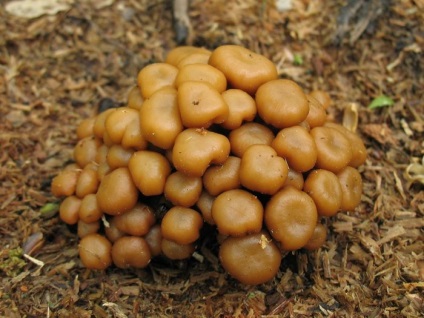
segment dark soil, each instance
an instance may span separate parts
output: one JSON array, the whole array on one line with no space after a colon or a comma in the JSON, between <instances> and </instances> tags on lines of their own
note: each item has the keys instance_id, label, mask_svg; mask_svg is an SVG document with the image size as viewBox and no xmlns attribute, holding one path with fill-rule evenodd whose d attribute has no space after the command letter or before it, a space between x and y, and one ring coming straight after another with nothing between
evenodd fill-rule
<instances>
[{"instance_id":1,"label":"dark soil","mask_svg":"<svg viewBox=\"0 0 424 318\"><path fill-rule=\"evenodd\" d=\"M423 189L424 123L424 4L423 0L321 1L292 0L293 10L279 12L272 1L192 1L189 13L192 29L188 43L211 49L229 43L243 45L272 59L276 64L282 77L294 79L307 91L317 88L328 91L333 99L332 115L341 121L345 108L358 107L359 124L357 131L363 138L368 150L368 161L360 169L364 183L363 201L354 212L339 214L328 221L330 232L326 245L314 252L300 251L286 257L276 278L269 283L254 287L243 286L228 276L218 264L212 246L204 245L198 252L205 257L202 263L195 259L176 265L154 262L145 270L120 270L113 268L100 272L86 270L78 259L76 230L62 223L55 212L58 200L50 194L50 181L72 157L76 125L83 119L93 115L101 102L123 105L140 69L149 63L164 60L166 53L176 45L170 4L166 1L124 0L109 1L73 0L68 10L30 19L17 17L5 11L6 1L0 1L0 283L0 316L9 317L354 317L420 317L424 311L424 193ZM370 110L367 106L379 95L390 97L395 104Z\"/></svg>"}]
</instances>

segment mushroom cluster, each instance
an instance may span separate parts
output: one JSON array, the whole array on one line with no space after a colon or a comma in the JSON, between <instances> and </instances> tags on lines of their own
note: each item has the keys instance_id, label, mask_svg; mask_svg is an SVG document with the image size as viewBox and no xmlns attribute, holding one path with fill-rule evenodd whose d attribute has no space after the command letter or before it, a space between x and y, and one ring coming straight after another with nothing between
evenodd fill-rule
<instances>
[{"instance_id":1,"label":"mushroom cluster","mask_svg":"<svg viewBox=\"0 0 424 318\"><path fill-rule=\"evenodd\" d=\"M74 149L74 161L53 179L51 188L54 195L64 199L60 206L60 217L66 224L77 224L80 258L84 266L91 269L104 269L113 264L120 268L145 268L154 257L165 257L171 260L190 258L205 235L214 231L219 248L219 258L224 269L242 283L255 285L271 280L277 273L284 253L302 248L313 250L323 246L328 232L322 220L339 212L353 210L360 203L362 188L361 177L357 169L366 160L366 149L358 136L342 126L329 120L326 111L331 102L328 94L320 90L305 93L294 81L279 78L276 68L270 60L241 46L225 45L212 51L193 47L179 47L169 52L165 62L148 65L138 73L137 84L129 93L127 106L107 110L94 117L83 120L77 128L78 141Z\"/></svg>"}]
</instances>

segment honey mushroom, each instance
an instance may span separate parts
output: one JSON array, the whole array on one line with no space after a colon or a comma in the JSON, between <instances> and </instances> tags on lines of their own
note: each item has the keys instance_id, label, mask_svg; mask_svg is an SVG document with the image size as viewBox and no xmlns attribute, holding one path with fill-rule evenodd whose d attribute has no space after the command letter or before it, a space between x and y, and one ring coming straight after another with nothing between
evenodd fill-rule
<instances>
[{"instance_id":1,"label":"honey mushroom","mask_svg":"<svg viewBox=\"0 0 424 318\"><path fill-rule=\"evenodd\" d=\"M142 194L146 196L159 195L163 193L166 179L172 170L167 159L159 153L152 151L142 150L134 153L130 159L128 165L129 170L133 181Z\"/></svg>"},{"instance_id":2,"label":"honey mushroom","mask_svg":"<svg viewBox=\"0 0 424 318\"><path fill-rule=\"evenodd\" d=\"M251 122L252 123L247 123L231 131L228 137L231 145L231 152L236 156L241 158L243 155L246 149L252 145L259 144L267 145L271 145L274 138L273 132L267 127L259 123Z\"/></svg>"},{"instance_id":3,"label":"honey mushroom","mask_svg":"<svg viewBox=\"0 0 424 318\"><path fill-rule=\"evenodd\" d=\"M289 186L293 186L295 188L299 190L302 190L304 185L304 179L303 174L299 172L289 168L287 177L283 187Z\"/></svg>"},{"instance_id":4,"label":"honey mushroom","mask_svg":"<svg viewBox=\"0 0 424 318\"><path fill-rule=\"evenodd\" d=\"M229 156L225 162L221 165L212 166L208 168L205 172L202 179L203 180L203 184L208 193L215 196L227 190L235 189L240 187L239 172L241 160L240 158L233 156Z\"/></svg>"},{"instance_id":5,"label":"honey mushroom","mask_svg":"<svg viewBox=\"0 0 424 318\"><path fill-rule=\"evenodd\" d=\"M193 254L195 250L195 246L193 243L187 244L179 244L173 241L163 238L161 242L161 249L163 254L168 258L172 260L181 260L189 258Z\"/></svg>"},{"instance_id":6,"label":"honey mushroom","mask_svg":"<svg viewBox=\"0 0 424 318\"><path fill-rule=\"evenodd\" d=\"M120 238L127 235L126 234L126 233L118 229L115 224L115 217L111 217L107 222L105 227L104 228L105 234L108 240L113 243L114 242L118 240Z\"/></svg>"},{"instance_id":7,"label":"honey mushroom","mask_svg":"<svg viewBox=\"0 0 424 318\"><path fill-rule=\"evenodd\" d=\"M174 66L178 66L183 60L195 54L204 54L208 56L208 60L211 53L209 50L202 48L191 46L179 46L169 51L166 57L165 62Z\"/></svg>"},{"instance_id":8,"label":"honey mushroom","mask_svg":"<svg viewBox=\"0 0 424 318\"><path fill-rule=\"evenodd\" d=\"M122 167L112 171L103 177L96 194L97 202L100 210L110 215L119 215L129 210L134 207L138 199L138 192L127 167Z\"/></svg>"},{"instance_id":9,"label":"honey mushroom","mask_svg":"<svg viewBox=\"0 0 424 318\"><path fill-rule=\"evenodd\" d=\"M145 67L138 73L137 78L137 83L140 89L141 95L143 99L147 99L154 93L160 89L168 86L175 87L175 80L178 73L178 69L174 66L167 63L153 63Z\"/></svg>"},{"instance_id":10,"label":"honey mushroom","mask_svg":"<svg viewBox=\"0 0 424 318\"><path fill-rule=\"evenodd\" d=\"M348 164L350 166L356 168L365 163L367 156L366 148L362 140L358 135L339 124L328 122L323 126L335 129L342 133L349 141L351 145L352 153L352 157Z\"/></svg>"},{"instance_id":11,"label":"honey mushroom","mask_svg":"<svg viewBox=\"0 0 424 318\"><path fill-rule=\"evenodd\" d=\"M86 165L79 175L78 178L76 185L75 192L76 196L80 198L84 198L86 195L96 193L96 192L98 188L99 182L97 175L97 166L95 171L93 167Z\"/></svg>"},{"instance_id":12,"label":"honey mushroom","mask_svg":"<svg viewBox=\"0 0 424 318\"><path fill-rule=\"evenodd\" d=\"M304 247L303 248L310 251L318 249L323 246L326 240L327 236L327 229L323 224L319 223L318 223L315 228L313 233L311 237Z\"/></svg>"},{"instance_id":13,"label":"honey mushroom","mask_svg":"<svg viewBox=\"0 0 424 318\"><path fill-rule=\"evenodd\" d=\"M59 215L62 221L66 223L67 224L72 225L77 223L79 219L79 211L81 204L81 199L74 195L73 195L66 197L61 203L59 209Z\"/></svg>"},{"instance_id":14,"label":"honey mushroom","mask_svg":"<svg viewBox=\"0 0 424 318\"><path fill-rule=\"evenodd\" d=\"M165 87L156 92L144 102L143 106L140 110L140 122L141 132L145 139L158 147L164 149L168 149L172 147L177 136L184 128L182 124L177 102L177 92L175 88L169 87Z\"/></svg>"},{"instance_id":15,"label":"honey mushroom","mask_svg":"<svg viewBox=\"0 0 424 318\"><path fill-rule=\"evenodd\" d=\"M314 167L317 159L317 147L314 140L307 130L300 126L294 126L280 130L271 144L271 145L278 155L286 159L291 169L300 172L308 171Z\"/></svg>"},{"instance_id":16,"label":"honey mushroom","mask_svg":"<svg viewBox=\"0 0 424 318\"><path fill-rule=\"evenodd\" d=\"M265 83L258 88L255 97L258 114L265 122L279 129L285 128L297 125L306 119L309 112L309 104L307 98L302 89L299 85L292 81L287 79L276 79Z\"/></svg>"},{"instance_id":17,"label":"honey mushroom","mask_svg":"<svg viewBox=\"0 0 424 318\"><path fill-rule=\"evenodd\" d=\"M253 191L256 191L263 194L267 194L271 195L276 193L284 184L288 174L288 167L286 162L283 158L279 157L273 148L267 145L252 145L245 151L241 160L239 175L241 185Z\"/></svg>"},{"instance_id":18,"label":"honey mushroom","mask_svg":"<svg viewBox=\"0 0 424 318\"><path fill-rule=\"evenodd\" d=\"M107 148L106 157L105 159L111 170L121 167L127 167L130 159L134 152L134 150L125 148L120 145L113 145L109 148Z\"/></svg>"},{"instance_id":19,"label":"honey mushroom","mask_svg":"<svg viewBox=\"0 0 424 318\"><path fill-rule=\"evenodd\" d=\"M208 64L209 58L211 54L212 53L208 51L207 53L200 52L196 53L192 53L189 55L181 59L176 66L180 69L187 65L196 64Z\"/></svg>"},{"instance_id":20,"label":"honey mushroom","mask_svg":"<svg viewBox=\"0 0 424 318\"><path fill-rule=\"evenodd\" d=\"M194 81L204 82L210 84L214 89L220 93L225 91L227 87L227 81L225 76L222 72L215 68L207 64L190 64L179 68L179 71L175 81L175 85L178 89L182 83Z\"/></svg>"},{"instance_id":21,"label":"honey mushroom","mask_svg":"<svg viewBox=\"0 0 424 318\"><path fill-rule=\"evenodd\" d=\"M166 181L164 189L164 197L168 200L174 205L185 207L190 207L194 205L198 200L201 194L202 190L202 179L199 177L194 177L186 175L180 171L176 171L169 176Z\"/></svg>"},{"instance_id":22,"label":"honey mushroom","mask_svg":"<svg viewBox=\"0 0 424 318\"><path fill-rule=\"evenodd\" d=\"M327 116L326 112L323 106L317 99L312 96L308 94L306 97L308 101L309 107L309 111L307 116L305 120L308 124L310 128L321 126L326 122Z\"/></svg>"},{"instance_id":23,"label":"honey mushroom","mask_svg":"<svg viewBox=\"0 0 424 318\"><path fill-rule=\"evenodd\" d=\"M87 223L81 220L79 220L77 224L77 234L79 238L82 238L90 234L96 233L99 231L100 227L100 223L101 222L97 221L91 223Z\"/></svg>"},{"instance_id":24,"label":"honey mushroom","mask_svg":"<svg viewBox=\"0 0 424 318\"><path fill-rule=\"evenodd\" d=\"M224 73L227 80L232 88L240 89L251 95L254 95L260 85L271 80L277 79L278 75L276 67L270 60L263 56L243 47L235 45L224 45L215 49L212 53L209 59L209 64Z\"/></svg>"},{"instance_id":25,"label":"honey mushroom","mask_svg":"<svg viewBox=\"0 0 424 318\"><path fill-rule=\"evenodd\" d=\"M223 122L227 119L229 111L228 107L220 93L211 85L206 82L192 81L185 81L178 88L177 98L179 110L182 122L185 127L192 128L207 128L214 123L218 124Z\"/></svg>"},{"instance_id":26,"label":"honey mushroom","mask_svg":"<svg viewBox=\"0 0 424 318\"><path fill-rule=\"evenodd\" d=\"M286 251L292 251L302 248L309 241L312 236L317 223L318 216L315 204L311 197L306 193L289 186L284 188L271 197L265 208L264 220L268 230L273 238L280 243L282 249Z\"/></svg>"},{"instance_id":27,"label":"honey mushroom","mask_svg":"<svg viewBox=\"0 0 424 318\"><path fill-rule=\"evenodd\" d=\"M249 285L256 285L264 283L275 277L279 269L281 261L281 253L269 235L265 231L240 237L229 237L224 240L220 246L219 253L219 258L224 269L233 277L242 283Z\"/></svg>"},{"instance_id":28,"label":"honey mushroom","mask_svg":"<svg viewBox=\"0 0 424 318\"><path fill-rule=\"evenodd\" d=\"M223 127L232 130L240 127L244 121L248 122L253 121L256 115L256 105L254 99L248 94L242 90L238 89L229 89L221 93L222 97L228 106L229 112L227 119L220 125Z\"/></svg>"},{"instance_id":29,"label":"honey mushroom","mask_svg":"<svg viewBox=\"0 0 424 318\"><path fill-rule=\"evenodd\" d=\"M230 143L226 137L220 134L203 129L186 129L177 136L172 152L172 162L175 168L179 171L190 176L201 177L210 164L223 164L229 156L230 150Z\"/></svg>"},{"instance_id":30,"label":"honey mushroom","mask_svg":"<svg viewBox=\"0 0 424 318\"><path fill-rule=\"evenodd\" d=\"M150 249L150 250L152 257L158 256L162 253L161 242L162 244L162 239L161 228L160 224L155 224L157 225L152 226L149 231L144 237L144 238Z\"/></svg>"},{"instance_id":31,"label":"honey mushroom","mask_svg":"<svg viewBox=\"0 0 424 318\"><path fill-rule=\"evenodd\" d=\"M256 196L247 191L239 189L232 189L224 192L218 195L213 202L211 213L214 221L220 234L234 236L243 236L248 234L257 233L262 229L263 213L263 206Z\"/></svg>"},{"instance_id":32,"label":"honey mushroom","mask_svg":"<svg viewBox=\"0 0 424 318\"><path fill-rule=\"evenodd\" d=\"M314 90L307 95L311 96L317 100L323 106L324 110L328 109L332 103L331 98L328 93L322 90L317 90Z\"/></svg>"},{"instance_id":33,"label":"honey mushroom","mask_svg":"<svg viewBox=\"0 0 424 318\"><path fill-rule=\"evenodd\" d=\"M84 168L88 164L95 161L97 150L101 146L101 141L97 138L93 136L89 136L82 139L78 141L76 146L75 146L73 154L75 162L80 166L78 167Z\"/></svg>"},{"instance_id":34,"label":"honey mushroom","mask_svg":"<svg viewBox=\"0 0 424 318\"><path fill-rule=\"evenodd\" d=\"M338 177L330 171L322 169L316 169L309 173L305 181L303 190L314 200L319 215L328 217L333 216L340 210L342 202L342 189Z\"/></svg>"},{"instance_id":35,"label":"honey mushroom","mask_svg":"<svg viewBox=\"0 0 424 318\"><path fill-rule=\"evenodd\" d=\"M151 258L151 254L149 246L144 238L135 236L124 236L114 241L111 251L112 259L114 264L119 268L123 268L123 269L131 267L136 268L145 268L150 262Z\"/></svg>"},{"instance_id":36,"label":"honey mushroom","mask_svg":"<svg viewBox=\"0 0 424 318\"><path fill-rule=\"evenodd\" d=\"M201 213L204 220L206 222L211 225L215 225L215 222L212 217L212 207L215 197L211 195L206 191L204 189L201 194L196 204L197 207Z\"/></svg>"},{"instance_id":37,"label":"honey mushroom","mask_svg":"<svg viewBox=\"0 0 424 318\"><path fill-rule=\"evenodd\" d=\"M81 261L86 268L91 269L102 270L108 268L112 263L112 258L111 253L112 245L108 239L101 235L96 233L91 234L87 235L81 239L78 246L79 254Z\"/></svg>"},{"instance_id":38,"label":"honey mushroom","mask_svg":"<svg viewBox=\"0 0 424 318\"><path fill-rule=\"evenodd\" d=\"M114 226L119 230L129 235L136 236L143 236L147 234L152 226L156 223L156 218L153 209L145 204L141 203L137 203L134 207L123 214L114 217Z\"/></svg>"},{"instance_id":39,"label":"honey mushroom","mask_svg":"<svg viewBox=\"0 0 424 318\"><path fill-rule=\"evenodd\" d=\"M77 127L76 133L78 141L79 140L84 139L84 138L92 136L94 133L94 127L95 117L90 117L92 118L83 119Z\"/></svg>"},{"instance_id":40,"label":"honey mushroom","mask_svg":"<svg viewBox=\"0 0 424 318\"><path fill-rule=\"evenodd\" d=\"M352 158L352 149L349 140L340 132L334 128L326 127L314 127L310 133L314 140L317 147L317 156L316 167L334 172L336 173L347 166Z\"/></svg>"},{"instance_id":41,"label":"honey mushroom","mask_svg":"<svg viewBox=\"0 0 424 318\"><path fill-rule=\"evenodd\" d=\"M166 239L174 242L178 244L185 245L190 244L196 241L200 237L200 232L199 232L203 225L203 220L200 214L195 210L189 208L174 206L167 212L162 220L161 225L162 236Z\"/></svg>"},{"instance_id":42,"label":"honey mushroom","mask_svg":"<svg viewBox=\"0 0 424 318\"><path fill-rule=\"evenodd\" d=\"M103 215L103 213L100 209L97 202L96 194L87 194L81 201L81 202L78 213L79 217L79 221L80 220L86 223L92 223L97 221L100 220Z\"/></svg>"},{"instance_id":43,"label":"honey mushroom","mask_svg":"<svg viewBox=\"0 0 424 318\"><path fill-rule=\"evenodd\" d=\"M137 85L132 87L128 94L127 106L134 109L139 110L143 104L144 100L141 94L140 88Z\"/></svg>"},{"instance_id":44,"label":"honey mushroom","mask_svg":"<svg viewBox=\"0 0 424 318\"><path fill-rule=\"evenodd\" d=\"M361 201L362 189L362 179L360 174L355 168L348 166L338 173L337 174L341 187L342 193L342 198L341 209L347 211L352 211L358 206Z\"/></svg>"},{"instance_id":45,"label":"honey mushroom","mask_svg":"<svg viewBox=\"0 0 424 318\"><path fill-rule=\"evenodd\" d=\"M53 178L51 185L51 191L54 196L59 197L67 197L73 195L75 192L78 179L79 175L81 171L76 165L72 165L72 169L71 167L66 168Z\"/></svg>"}]
</instances>

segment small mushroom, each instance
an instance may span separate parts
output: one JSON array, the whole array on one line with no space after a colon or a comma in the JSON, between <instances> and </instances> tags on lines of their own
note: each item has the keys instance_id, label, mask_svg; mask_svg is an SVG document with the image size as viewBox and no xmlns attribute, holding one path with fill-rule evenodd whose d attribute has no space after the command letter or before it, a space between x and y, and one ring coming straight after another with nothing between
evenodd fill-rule
<instances>
[{"instance_id":1,"label":"small mushroom","mask_svg":"<svg viewBox=\"0 0 424 318\"><path fill-rule=\"evenodd\" d=\"M112 245L107 238L97 233L93 233L86 236L81 239L78 246L79 254L81 261L86 268L91 269L102 270L107 268L112 264L112 260L111 253Z\"/></svg>"}]
</instances>

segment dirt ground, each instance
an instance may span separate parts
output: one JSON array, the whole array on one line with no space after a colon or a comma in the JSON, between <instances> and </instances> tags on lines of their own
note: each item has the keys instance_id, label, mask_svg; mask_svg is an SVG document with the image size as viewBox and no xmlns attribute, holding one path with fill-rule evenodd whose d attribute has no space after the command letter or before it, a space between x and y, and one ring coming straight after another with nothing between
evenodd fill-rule
<instances>
[{"instance_id":1,"label":"dirt ground","mask_svg":"<svg viewBox=\"0 0 424 318\"><path fill-rule=\"evenodd\" d=\"M254 287L243 286L225 274L212 253L203 263L193 259L179 267L154 262L145 270L120 270L113 268L100 272L85 270L78 259L76 230L60 221L54 207L58 200L50 194L50 181L72 157L76 124L96 112L99 103L112 102L122 106L140 68L150 63L164 60L166 53L176 45L170 5L167 1L123 0L75 0L63 11L32 18L18 17L6 11L7 1L0 1L0 283L0 316L9 317L340 317L421 317L424 310L424 190L424 57L424 4L423 0L322 1L292 0L292 10L279 10L272 1L192 1L189 14L193 29L187 43L212 49L222 44L230 43L243 45L268 57L276 63L281 76L295 80L307 91L318 88L328 91L333 100L332 115L341 120L344 109L357 105L359 118L358 133L363 137L368 153L366 164L360 168L364 183L363 201L355 212L339 214L328 221L330 233L326 244L316 252L300 251L284 258L279 274L272 282ZM380 95L388 96L394 104L371 109L367 106ZM206 248L198 252L204 255L212 252Z\"/></svg>"}]
</instances>

